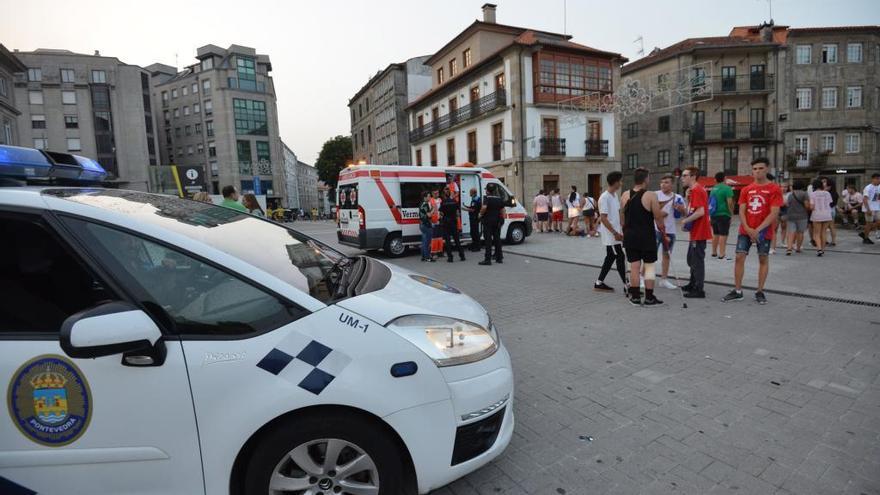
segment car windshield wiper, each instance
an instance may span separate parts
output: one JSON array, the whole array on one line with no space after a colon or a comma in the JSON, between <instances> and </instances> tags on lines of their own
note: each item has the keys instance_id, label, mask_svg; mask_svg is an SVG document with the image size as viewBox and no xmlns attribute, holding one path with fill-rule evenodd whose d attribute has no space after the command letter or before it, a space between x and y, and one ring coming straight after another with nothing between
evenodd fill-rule
<instances>
[{"instance_id":1,"label":"car windshield wiper","mask_svg":"<svg viewBox=\"0 0 880 495\"><path fill-rule=\"evenodd\" d=\"M353 295L349 289L354 284L356 284L363 272L362 266L366 263L362 256L350 258L347 257L340 260L332 267L327 277L334 299L339 299Z\"/></svg>"}]
</instances>

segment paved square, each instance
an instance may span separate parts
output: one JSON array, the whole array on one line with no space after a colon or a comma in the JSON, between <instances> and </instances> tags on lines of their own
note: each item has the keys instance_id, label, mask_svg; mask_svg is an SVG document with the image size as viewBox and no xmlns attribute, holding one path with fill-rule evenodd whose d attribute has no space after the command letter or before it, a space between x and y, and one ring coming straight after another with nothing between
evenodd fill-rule
<instances>
[{"instance_id":1,"label":"paved square","mask_svg":"<svg viewBox=\"0 0 880 495\"><path fill-rule=\"evenodd\" d=\"M601 295L590 290L598 272L596 268L514 254L545 250L540 255L571 262L579 251L586 264L602 253L598 240L560 238L548 234L530 237L523 246L511 247L503 265L477 266L477 255L464 262L421 263L416 255L392 262L451 284L477 299L490 311L512 356L516 381L516 427L511 445L495 462L434 494L582 494L605 493L880 494L880 344L880 310L874 307L768 293L769 305L759 306L752 299L725 304L718 300L729 288L709 284L707 300L691 300L683 310L677 292L658 288L658 296L668 304L658 308L634 308L625 302L622 292ZM774 276L792 286L814 271L822 276L812 284L845 285L851 293L871 302L877 298L877 256L838 253L838 265L863 263L861 278L839 279L831 263L824 266L804 257L799 272L777 265L767 287L774 287ZM332 225L324 223L302 229L330 243L334 237ZM723 283L723 271L717 268L707 276ZM619 280L607 279L619 288Z\"/></svg>"}]
</instances>

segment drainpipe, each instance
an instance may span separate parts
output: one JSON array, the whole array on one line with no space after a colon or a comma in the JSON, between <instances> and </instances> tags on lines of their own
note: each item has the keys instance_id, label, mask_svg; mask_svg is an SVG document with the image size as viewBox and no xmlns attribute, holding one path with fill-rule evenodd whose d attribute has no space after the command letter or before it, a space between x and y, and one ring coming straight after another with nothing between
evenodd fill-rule
<instances>
[{"instance_id":1,"label":"drainpipe","mask_svg":"<svg viewBox=\"0 0 880 495\"><path fill-rule=\"evenodd\" d=\"M521 118L521 132L520 141L521 145L520 164L519 170L521 186L521 202L525 205L526 198L525 189L525 170L524 170L526 154L526 126L525 103L525 93L526 89L524 75L524 55L525 48L520 46L519 66L520 72L520 90L518 95Z\"/></svg>"}]
</instances>

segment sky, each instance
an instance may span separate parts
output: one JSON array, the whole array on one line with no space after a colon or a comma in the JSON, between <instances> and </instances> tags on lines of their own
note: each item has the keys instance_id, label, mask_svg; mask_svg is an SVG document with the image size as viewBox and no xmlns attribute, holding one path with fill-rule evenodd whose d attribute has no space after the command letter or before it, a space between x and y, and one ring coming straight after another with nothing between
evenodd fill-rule
<instances>
[{"instance_id":1,"label":"sky","mask_svg":"<svg viewBox=\"0 0 880 495\"><path fill-rule=\"evenodd\" d=\"M395 62L433 53L479 17L484 0L372 0L368 1L216 0L205 2L154 0L145 3L114 0L0 0L0 42L11 50L29 51L38 48L55 48L116 57L126 63L146 66L156 61L180 68L195 62L196 48L211 43L225 48L232 44L255 47L258 53L271 56L282 140L305 162L314 164L323 143L332 136L350 134L348 100L378 71ZM726 35L734 25L755 25L770 18L770 2L763 0L619 0L608 2L589 0L496 0L498 23L573 35L573 41L638 59L639 44L633 41L642 36L646 53L689 37ZM880 3L876 0L842 0L829 4L827 0L774 0L771 13L776 24L797 27L880 24Z\"/></svg>"}]
</instances>

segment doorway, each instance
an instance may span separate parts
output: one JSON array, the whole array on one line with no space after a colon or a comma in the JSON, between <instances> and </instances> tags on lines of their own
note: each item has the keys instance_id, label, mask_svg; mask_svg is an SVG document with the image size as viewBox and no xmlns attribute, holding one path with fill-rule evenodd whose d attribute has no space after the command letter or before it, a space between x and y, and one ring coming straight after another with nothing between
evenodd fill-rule
<instances>
[{"instance_id":1,"label":"doorway","mask_svg":"<svg viewBox=\"0 0 880 495\"><path fill-rule=\"evenodd\" d=\"M542 183L543 185L543 189L548 196L551 192L559 187L559 175L544 175Z\"/></svg>"},{"instance_id":2,"label":"doorway","mask_svg":"<svg viewBox=\"0 0 880 495\"><path fill-rule=\"evenodd\" d=\"M601 174L588 174L587 187L587 192L594 200L598 201L598 197L600 196L602 191Z\"/></svg>"}]
</instances>

